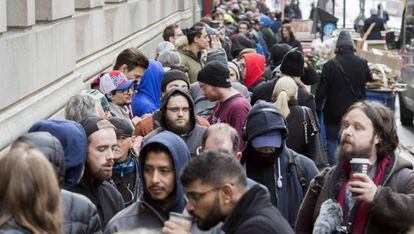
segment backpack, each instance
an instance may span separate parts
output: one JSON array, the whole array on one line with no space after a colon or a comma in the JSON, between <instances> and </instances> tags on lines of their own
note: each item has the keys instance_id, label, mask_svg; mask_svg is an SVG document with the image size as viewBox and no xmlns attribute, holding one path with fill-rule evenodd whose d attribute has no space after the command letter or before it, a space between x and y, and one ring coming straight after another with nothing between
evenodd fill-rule
<instances>
[{"instance_id":1,"label":"backpack","mask_svg":"<svg viewBox=\"0 0 414 234\"><path fill-rule=\"evenodd\" d=\"M303 194L304 196L306 193L307 188L306 181L306 171L303 164L300 159L298 153L292 150L290 150L291 152L289 155L288 170L292 170L293 167L296 171L302 188Z\"/></svg>"}]
</instances>

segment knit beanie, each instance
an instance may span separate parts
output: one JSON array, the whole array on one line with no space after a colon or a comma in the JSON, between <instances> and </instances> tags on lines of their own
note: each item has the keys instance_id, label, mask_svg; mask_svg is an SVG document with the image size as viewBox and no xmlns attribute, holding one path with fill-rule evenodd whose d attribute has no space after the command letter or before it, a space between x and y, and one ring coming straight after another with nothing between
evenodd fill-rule
<instances>
[{"instance_id":1,"label":"knit beanie","mask_svg":"<svg viewBox=\"0 0 414 234\"><path fill-rule=\"evenodd\" d=\"M280 69L281 73L294 77L301 77L304 72L304 58L301 52L297 51L296 49L285 54L282 61Z\"/></svg>"},{"instance_id":2,"label":"knit beanie","mask_svg":"<svg viewBox=\"0 0 414 234\"><path fill-rule=\"evenodd\" d=\"M228 62L228 67L234 70L236 74L237 78L237 80L240 80L240 73L237 65L235 64L237 63L232 62Z\"/></svg>"},{"instance_id":3,"label":"knit beanie","mask_svg":"<svg viewBox=\"0 0 414 234\"><path fill-rule=\"evenodd\" d=\"M211 48L213 49L208 50L207 54L206 63L208 63L212 61L219 61L224 64L226 64L228 60L227 61L227 56L225 50L222 48Z\"/></svg>"},{"instance_id":4,"label":"knit beanie","mask_svg":"<svg viewBox=\"0 0 414 234\"><path fill-rule=\"evenodd\" d=\"M175 80L181 80L185 82L189 88L189 79L185 73L179 70L175 69L171 70L170 70L164 73L164 76L161 83L161 89L164 93L167 85L167 84Z\"/></svg>"},{"instance_id":5,"label":"knit beanie","mask_svg":"<svg viewBox=\"0 0 414 234\"><path fill-rule=\"evenodd\" d=\"M229 88L231 87L231 81L229 71L227 66L218 61L212 61L202 68L198 74L197 81L205 83L214 86L218 87Z\"/></svg>"},{"instance_id":6,"label":"knit beanie","mask_svg":"<svg viewBox=\"0 0 414 234\"><path fill-rule=\"evenodd\" d=\"M339 35L336 43L336 47L343 47L345 46L354 47L354 43L351 36L349 32L345 30L342 30Z\"/></svg>"}]
</instances>

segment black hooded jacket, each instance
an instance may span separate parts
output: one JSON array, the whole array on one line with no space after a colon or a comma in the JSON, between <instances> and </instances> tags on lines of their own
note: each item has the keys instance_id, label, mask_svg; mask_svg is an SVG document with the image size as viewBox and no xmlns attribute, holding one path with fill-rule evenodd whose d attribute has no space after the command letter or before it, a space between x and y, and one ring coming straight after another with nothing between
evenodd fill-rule
<instances>
[{"instance_id":1,"label":"black hooded jacket","mask_svg":"<svg viewBox=\"0 0 414 234\"><path fill-rule=\"evenodd\" d=\"M245 164L247 176L255 181L264 185L268 188L271 197L271 201L279 210L283 216L290 223L293 228L299 207L311 180L318 174L318 170L313 161L306 157L296 153L286 146L286 139L288 136L288 131L285 120L280 112L274 104L259 100L250 111L246 121L245 128L244 140L246 140L246 144L242 154L241 163ZM282 146L274 153L275 161L272 165L262 166L254 163L258 153L254 148L251 143L254 138L275 131L280 131L282 138ZM299 174L298 163L304 171L304 182ZM295 153L297 156L296 160L293 159Z\"/></svg>"},{"instance_id":2,"label":"black hooded jacket","mask_svg":"<svg viewBox=\"0 0 414 234\"><path fill-rule=\"evenodd\" d=\"M260 187L260 185L255 185L243 195L230 215L226 219L222 228L223 231L227 234L240 234L244 233L248 234L253 233L276 233L285 234L294 233L292 229L276 208L271 205L269 195L266 190Z\"/></svg>"},{"instance_id":3,"label":"black hooded jacket","mask_svg":"<svg viewBox=\"0 0 414 234\"><path fill-rule=\"evenodd\" d=\"M184 90L178 88L174 88L163 95L161 99L160 108L160 125L161 129L155 130L154 134L150 134L151 136L160 131L165 130L171 131L173 130L168 128L166 117L167 105L171 97L175 95L179 95L184 96L187 100L189 104L190 110L189 114L191 126L191 131L183 135L179 136L183 139L190 151L191 156L193 157L197 155L196 151L198 147L202 145L202 137L206 128L196 123L196 117L194 105L193 101L189 93Z\"/></svg>"},{"instance_id":4,"label":"black hooded jacket","mask_svg":"<svg viewBox=\"0 0 414 234\"><path fill-rule=\"evenodd\" d=\"M63 189L61 191L61 199L64 215L64 229L65 233L101 233L101 223L95 205L85 196L70 192ZM27 141L36 146L47 158L51 162L55 169L59 179L59 183L61 187L63 186L65 174L65 160L63 148L58 139L47 132L31 132L33 133L28 133L19 138L18 140Z\"/></svg>"}]
</instances>

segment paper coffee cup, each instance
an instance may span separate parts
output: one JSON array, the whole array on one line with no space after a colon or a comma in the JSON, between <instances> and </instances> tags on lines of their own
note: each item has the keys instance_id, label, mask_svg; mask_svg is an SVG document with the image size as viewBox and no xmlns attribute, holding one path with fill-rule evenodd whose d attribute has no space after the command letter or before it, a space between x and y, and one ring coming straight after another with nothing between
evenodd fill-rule
<instances>
[{"instance_id":1,"label":"paper coffee cup","mask_svg":"<svg viewBox=\"0 0 414 234\"><path fill-rule=\"evenodd\" d=\"M370 164L370 160L366 158L352 158L350 162L351 172L354 173L360 173L367 174L368 172L368 168Z\"/></svg>"},{"instance_id":2,"label":"paper coffee cup","mask_svg":"<svg viewBox=\"0 0 414 234\"><path fill-rule=\"evenodd\" d=\"M174 212L170 212L169 215L169 220L178 224L184 229L189 232L191 231L192 221L192 217L190 216L179 213Z\"/></svg>"}]
</instances>

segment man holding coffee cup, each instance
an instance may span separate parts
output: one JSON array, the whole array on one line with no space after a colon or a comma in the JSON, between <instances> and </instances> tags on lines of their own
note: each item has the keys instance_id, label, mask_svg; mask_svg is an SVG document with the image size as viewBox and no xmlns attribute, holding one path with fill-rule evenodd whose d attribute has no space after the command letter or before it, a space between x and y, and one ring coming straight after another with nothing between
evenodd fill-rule
<instances>
[{"instance_id":1,"label":"man holding coffee cup","mask_svg":"<svg viewBox=\"0 0 414 234\"><path fill-rule=\"evenodd\" d=\"M397 233L407 231L414 223L414 176L412 163L405 160L394 152L398 145L398 139L393 112L379 103L365 101L356 103L350 107L343 117L341 129L341 139L337 154L339 164L331 169L326 169L313 180L301 206L296 225L296 233L308 233L319 224L315 223L320 211L325 208L323 203L329 199L336 201L342 209L344 217L340 217L342 225L334 228L339 228L348 233ZM318 219L318 223L333 224L338 217L327 216L328 221Z\"/></svg>"},{"instance_id":2,"label":"man holding coffee cup","mask_svg":"<svg viewBox=\"0 0 414 234\"><path fill-rule=\"evenodd\" d=\"M186 204L183 188L179 179L179 173L184 166L190 159L190 153L188 147L180 137L169 131L164 131L149 138L141 149L139 159L139 168L140 180L144 186L143 193L137 202L132 204L113 217L108 224L105 233L113 233L132 230L140 228L146 228L160 232L166 221L171 217L170 212L182 213Z\"/></svg>"}]
</instances>

